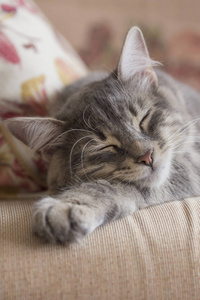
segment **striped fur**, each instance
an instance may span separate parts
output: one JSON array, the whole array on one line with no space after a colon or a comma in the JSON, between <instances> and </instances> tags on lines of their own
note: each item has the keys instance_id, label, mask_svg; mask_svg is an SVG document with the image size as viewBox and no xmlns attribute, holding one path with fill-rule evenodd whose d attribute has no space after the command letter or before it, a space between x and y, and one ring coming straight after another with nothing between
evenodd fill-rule
<instances>
[{"instance_id":1,"label":"striped fur","mask_svg":"<svg viewBox=\"0 0 200 300\"><path fill-rule=\"evenodd\" d=\"M33 125L33 120L24 121L17 119L9 122L8 126L20 139L20 132L24 133L22 141L42 152L49 164L48 185L53 196L44 199L37 203L34 213L34 227L38 235L52 242L67 243L78 240L101 225L136 211L141 208L200 194L200 172L199 135L200 97L199 93L182 84L160 70L155 70L149 56L141 31L134 27L128 34L119 63L115 71L110 74L92 73L87 77L66 88L63 92L63 96L53 109L51 118L42 118ZM153 152L153 162L150 166L142 162L138 163L138 158L144 155L150 148Z\"/></svg>"}]
</instances>

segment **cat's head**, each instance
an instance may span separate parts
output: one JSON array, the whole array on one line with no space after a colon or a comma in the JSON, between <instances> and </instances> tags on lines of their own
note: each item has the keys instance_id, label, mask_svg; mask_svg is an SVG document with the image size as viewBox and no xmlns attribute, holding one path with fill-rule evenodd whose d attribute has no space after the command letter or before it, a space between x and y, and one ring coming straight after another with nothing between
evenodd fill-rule
<instances>
[{"instance_id":1,"label":"cat's head","mask_svg":"<svg viewBox=\"0 0 200 300\"><path fill-rule=\"evenodd\" d=\"M179 127L177 114L172 104L174 96L160 80L154 69L156 63L150 59L142 33L137 27L133 27L127 35L119 62L115 71L101 80L89 83L80 89L76 89L70 95L65 106L61 108L56 118L17 118L9 120L7 124L14 135L32 148L43 153L44 157L49 161L49 174L48 179L50 188L69 186L75 182L90 181L97 179L105 179L111 182L120 182L137 184L146 187L155 187L163 184L169 176L173 157L170 139L171 133Z\"/></svg>"}]
</instances>

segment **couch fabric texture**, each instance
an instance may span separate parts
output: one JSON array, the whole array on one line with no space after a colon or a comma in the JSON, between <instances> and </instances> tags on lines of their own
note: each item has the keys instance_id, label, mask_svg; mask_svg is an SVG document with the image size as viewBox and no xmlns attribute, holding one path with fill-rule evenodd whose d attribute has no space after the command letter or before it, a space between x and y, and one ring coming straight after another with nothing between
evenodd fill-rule
<instances>
[{"instance_id":1,"label":"couch fabric texture","mask_svg":"<svg viewBox=\"0 0 200 300\"><path fill-rule=\"evenodd\" d=\"M74 244L68 247L45 244L32 234L31 217L32 200L13 200L1 201L0 210L0 235L1 239L0 254L0 299L13 300L40 300L44 299L53 300L61 299L65 300L85 299L83 300L106 299L163 300L200 300L200 198L192 198L182 201L172 202L142 210L133 215L114 222L98 229L84 240L81 244Z\"/></svg>"}]
</instances>

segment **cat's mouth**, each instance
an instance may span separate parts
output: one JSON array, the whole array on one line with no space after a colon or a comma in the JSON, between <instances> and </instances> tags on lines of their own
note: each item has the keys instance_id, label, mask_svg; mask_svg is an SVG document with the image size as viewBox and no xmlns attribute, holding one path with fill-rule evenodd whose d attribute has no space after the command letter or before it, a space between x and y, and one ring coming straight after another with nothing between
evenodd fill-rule
<instances>
[{"instance_id":1,"label":"cat's mouth","mask_svg":"<svg viewBox=\"0 0 200 300\"><path fill-rule=\"evenodd\" d=\"M140 179L140 181L142 184L142 185L154 187L157 187L161 185L166 181L169 176L170 170L170 163L167 163L163 164L156 164L152 165L152 167L148 169L148 171L144 177Z\"/></svg>"}]
</instances>

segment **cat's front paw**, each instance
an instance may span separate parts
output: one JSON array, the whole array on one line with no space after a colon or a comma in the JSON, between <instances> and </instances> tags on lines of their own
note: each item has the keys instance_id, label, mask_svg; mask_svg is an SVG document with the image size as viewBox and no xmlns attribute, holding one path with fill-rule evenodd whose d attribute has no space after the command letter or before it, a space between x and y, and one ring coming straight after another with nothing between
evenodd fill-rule
<instances>
[{"instance_id":1,"label":"cat's front paw","mask_svg":"<svg viewBox=\"0 0 200 300\"><path fill-rule=\"evenodd\" d=\"M36 203L34 210L34 230L37 235L41 237L45 240L54 243L61 243L66 244L71 242L78 241L87 234L91 232L99 225L96 220L95 215L91 208L86 205L75 204L68 202L63 202L57 199L50 197L48 197Z\"/></svg>"}]
</instances>

